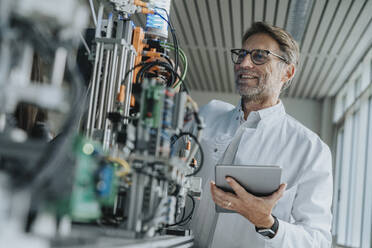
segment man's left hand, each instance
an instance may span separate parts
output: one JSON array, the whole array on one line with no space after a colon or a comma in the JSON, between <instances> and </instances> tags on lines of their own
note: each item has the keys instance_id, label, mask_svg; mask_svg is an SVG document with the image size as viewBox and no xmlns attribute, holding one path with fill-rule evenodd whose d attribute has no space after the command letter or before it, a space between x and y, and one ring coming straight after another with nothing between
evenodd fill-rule
<instances>
[{"instance_id":1,"label":"man's left hand","mask_svg":"<svg viewBox=\"0 0 372 248\"><path fill-rule=\"evenodd\" d=\"M219 206L226 209L232 210L238 213L246 218L253 224L257 227L265 228L269 228L274 224L274 219L271 214L273 208L276 204L279 199L283 196L287 184L281 184L278 189L272 194L268 196L262 197L257 197L249 193L238 183L233 179L231 177L227 177L226 180L233 190L234 190L235 194L227 192L225 192L217 187L214 182L211 182L211 192L213 201Z\"/></svg>"}]
</instances>

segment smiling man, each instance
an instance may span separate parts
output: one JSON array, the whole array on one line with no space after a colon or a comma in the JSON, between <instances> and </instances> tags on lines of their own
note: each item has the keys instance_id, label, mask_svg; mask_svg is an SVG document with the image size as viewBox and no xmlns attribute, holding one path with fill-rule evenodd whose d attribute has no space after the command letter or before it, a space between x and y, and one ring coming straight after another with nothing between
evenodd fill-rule
<instances>
[{"instance_id":1,"label":"smiling man","mask_svg":"<svg viewBox=\"0 0 372 248\"><path fill-rule=\"evenodd\" d=\"M313 247L322 248L331 246L331 235L332 169L331 154L328 147L322 142L318 136L285 113L284 107L279 98L280 92L289 84L295 73L299 57L299 49L295 40L285 30L258 21L244 34L241 49L231 49L231 55L234 66L236 87L241 97L237 106L214 100L202 108L200 112L204 118L206 126L201 142L205 153L205 163L200 173L205 183L201 200L197 205L191 225L195 238L196 247L269 247L302 248ZM224 192L213 183L215 165L222 162L238 165L279 165L282 169L282 184L272 195L265 197L257 197L247 192L235 181L231 178L226 179L236 194ZM235 212L220 214L215 213L215 204Z\"/></svg>"}]
</instances>

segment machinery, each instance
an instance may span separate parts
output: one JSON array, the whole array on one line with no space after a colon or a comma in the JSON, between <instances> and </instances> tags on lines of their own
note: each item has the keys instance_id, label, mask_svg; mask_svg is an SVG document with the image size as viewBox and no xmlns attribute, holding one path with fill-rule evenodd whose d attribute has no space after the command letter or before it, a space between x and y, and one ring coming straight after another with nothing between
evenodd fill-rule
<instances>
[{"instance_id":1,"label":"machinery","mask_svg":"<svg viewBox=\"0 0 372 248\"><path fill-rule=\"evenodd\" d=\"M147 247L146 243L161 247L191 247L193 235L181 226L190 221L195 204L194 198L201 195L201 179L195 176L203 165L203 154L199 141L203 127L196 104L187 93L185 82L187 67L187 57L178 46L177 37L169 19L170 0L151 0L147 2L136 0L99 0L97 18L93 10L95 25L95 36L91 46L84 42L92 68L89 84L85 88L76 63L76 53L82 38L81 33L87 25L88 9L81 1L33 0L0 0L0 103L0 194L5 201L0 210L0 230L5 230L4 226L11 223L7 231L0 231L0 242L9 242L16 247L23 247L25 243L40 247L92 247L100 243L105 247L120 245ZM48 143L32 137L9 122L19 103L26 103L64 114L65 120L59 134ZM46 83L35 82L34 74L35 54L40 55L49 65ZM53 220L55 232L39 235L36 227L44 219ZM130 17L139 13L146 16L146 28L135 27ZM194 125L196 131L192 133L183 132L185 125ZM193 206L190 210L185 208L188 197ZM113 242L107 236L121 238ZM168 43L168 27L172 37ZM176 233L179 237L168 235Z\"/></svg>"}]
</instances>

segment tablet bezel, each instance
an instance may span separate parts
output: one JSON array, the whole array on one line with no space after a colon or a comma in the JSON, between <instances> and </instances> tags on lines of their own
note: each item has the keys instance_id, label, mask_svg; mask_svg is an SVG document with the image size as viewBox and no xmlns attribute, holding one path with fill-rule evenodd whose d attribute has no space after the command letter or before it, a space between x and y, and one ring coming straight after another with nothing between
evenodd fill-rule
<instances>
[{"instance_id":1,"label":"tablet bezel","mask_svg":"<svg viewBox=\"0 0 372 248\"><path fill-rule=\"evenodd\" d=\"M266 196L270 195L278 189L280 185L281 179L282 170L280 166L272 165L234 165L218 164L215 168L215 180L216 186L227 192L235 193L227 182L225 178L229 176L233 178L248 192L256 196ZM231 213L232 211L220 207L216 204L216 212L222 212Z\"/></svg>"}]
</instances>

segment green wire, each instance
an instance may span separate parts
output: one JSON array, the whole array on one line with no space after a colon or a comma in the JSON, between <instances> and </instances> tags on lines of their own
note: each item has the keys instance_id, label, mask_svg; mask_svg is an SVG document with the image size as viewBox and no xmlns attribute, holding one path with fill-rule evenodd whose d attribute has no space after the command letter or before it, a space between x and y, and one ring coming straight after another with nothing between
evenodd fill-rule
<instances>
[{"instance_id":1,"label":"green wire","mask_svg":"<svg viewBox=\"0 0 372 248\"><path fill-rule=\"evenodd\" d=\"M180 55L182 60L184 64L184 74L183 72L181 79L182 77L182 81L184 79L187 71L188 65L187 57L186 56L183 50L179 48L178 51L179 49L179 55ZM175 50L174 46L171 44L167 43L166 46L166 48L168 48L172 50Z\"/></svg>"},{"instance_id":2,"label":"green wire","mask_svg":"<svg viewBox=\"0 0 372 248\"><path fill-rule=\"evenodd\" d=\"M184 66L184 70L182 74L181 79L174 87L175 88L179 87L181 83L183 83L185 79L188 68L188 62L187 57L183 50L180 48L178 48L178 52L180 56ZM175 48L173 44L169 43L163 43L165 48L172 49L170 50L175 50Z\"/></svg>"}]
</instances>

